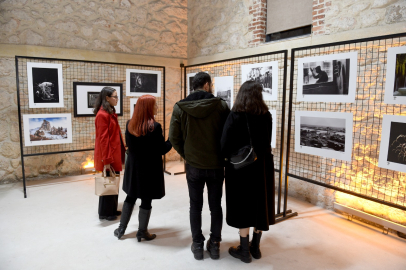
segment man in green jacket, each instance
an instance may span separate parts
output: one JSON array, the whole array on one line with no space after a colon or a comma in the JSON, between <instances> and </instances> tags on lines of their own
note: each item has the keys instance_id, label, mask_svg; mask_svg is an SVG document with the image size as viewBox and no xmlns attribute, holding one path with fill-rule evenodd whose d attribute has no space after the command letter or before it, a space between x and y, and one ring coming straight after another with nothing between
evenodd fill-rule
<instances>
[{"instance_id":1,"label":"man in green jacket","mask_svg":"<svg viewBox=\"0 0 406 270\"><path fill-rule=\"evenodd\" d=\"M193 79L193 88L195 91L186 98L178 102L174 105L169 132L169 139L175 149L186 161L186 176L188 184L190 203L190 220L193 242L191 248L196 260L203 260L203 249L205 237L203 236L201 228L201 215L203 204L203 192L205 184L207 185L209 206L211 213L211 231L210 238L207 242L207 249L210 253L211 259L218 259L221 236L222 224L223 216L221 204L222 194L222 189L224 178L224 166L220 151L220 141L224 124L230 111L225 101L220 98L216 98L212 93L212 83L210 75L204 72L198 72Z\"/></svg>"}]
</instances>

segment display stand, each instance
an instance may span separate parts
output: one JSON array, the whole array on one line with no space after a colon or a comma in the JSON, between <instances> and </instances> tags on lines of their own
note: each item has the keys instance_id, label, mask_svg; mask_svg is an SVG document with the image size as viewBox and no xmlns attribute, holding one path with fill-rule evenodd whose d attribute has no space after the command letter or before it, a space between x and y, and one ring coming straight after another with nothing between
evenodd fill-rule
<instances>
[{"instance_id":1,"label":"display stand","mask_svg":"<svg viewBox=\"0 0 406 270\"><path fill-rule=\"evenodd\" d=\"M405 115L406 105L396 104L388 104L384 102L386 73L388 69L387 62L387 53L389 48L393 47L406 46L406 33L375 37L291 49L291 71L289 100L287 144L285 175L285 182L287 186L289 177L293 177L304 181L402 210L406 210L406 199L404 194L405 190L399 184L406 174L401 172L385 169L378 166L379 154L379 146L381 142L382 122L382 114L395 115ZM355 102L317 102L298 101L297 82L303 79L298 77L298 59L306 57L323 56L334 54L357 52L358 58ZM291 127L296 125L294 111L342 112L353 113L352 148L352 156L350 161L295 152L295 130Z\"/></svg>"},{"instance_id":2,"label":"display stand","mask_svg":"<svg viewBox=\"0 0 406 270\"><path fill-rule=\"evenodd\" d=\"M278 199L276 211L277 223L290 217L297 216L297 213L287 209L287 200L284 200L284 209L282 212L282 191L287 197L288 191L288 186L283 184L282 172L284 158L282 153L285 139L284 135L285 119L286 89L287 63L287 50L282 51L272 52L216 61L187 66L181 66L183 75L182 81L183 85L183 97L187 97L188 79L187 74L201 71L206 72L214 79L214 77L233 76L233 94L235 98L243 81L241 71L241 65L253 64L278 61L278 76L277 80L278 90L278 97L276 101L266 101L266 103L271 110L276 110L277 119L276 123L277 135L276 147L273 150L275 165L275 170L278 174ZM175 175L185 173L185 171L175 173Z\"/></svg>"},{"instance_id":3,"label":"display stand","mask_svg":"<svg viewBox=\"0 0 406 270\"><path fill-rule=\"evenodd\" d=\"M165 133L165 67L161 66L137 65L138 64L102 62L52 58L44 58L21 56L15 56L16 72L17 94L19 130L21 154L22 175L24 188L24 197L27 198L24 158L35 156L90 151L94 151L95 133L94 117L74 117L73 86L73 82L115 83L119 83L123 85L123 95L121 99L122 104L123 116L119 116L118 118L122 133L124 134L127 120L131 119L130 110L130 98L137 98L126 96L126 69L161 71L161 96L156 98L159 109L156 117L156 121L163 124L163 129ZM63 92L64 107L58 108L29 108L27 62L62 64L63 70L62 76ZM72 143L35 146L25 146L24 138L23 115L28 114L52 114L55 113L67 113L72 115ZM166 167L166 160L164 157L164 171Z\"/></svg>"}]
</instances>

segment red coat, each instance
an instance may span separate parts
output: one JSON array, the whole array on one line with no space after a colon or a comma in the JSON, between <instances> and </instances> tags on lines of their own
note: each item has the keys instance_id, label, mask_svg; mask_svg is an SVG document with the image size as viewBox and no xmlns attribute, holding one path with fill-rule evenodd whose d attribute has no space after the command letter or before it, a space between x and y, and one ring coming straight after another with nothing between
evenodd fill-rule
<instances>
[{"instance_id":1,"label":"red coat","mask_svg":"<svg viewBox=\"0 0 406 270\"><path fill-rule=\"evenodd\" d=\"M111 164L115 171L122 171L122 165L124 162L124 155L125 149L123 144L123 140L117 117L117 114L109 114L108 112L101 108L98 112L95 119L95 125L96 135L94 155L95 170L102 171L105 164Z\"/></svg>"}]
</instances>

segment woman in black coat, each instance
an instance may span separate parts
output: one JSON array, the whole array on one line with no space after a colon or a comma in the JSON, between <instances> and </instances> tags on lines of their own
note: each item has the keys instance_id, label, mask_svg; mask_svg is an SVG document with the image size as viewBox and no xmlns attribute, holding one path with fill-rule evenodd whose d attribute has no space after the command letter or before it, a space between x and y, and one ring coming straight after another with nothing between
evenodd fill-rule
<instances>
[{"instance_id":1,"label":"woman in black coat","mask_svg":"<svg viewBox=\"0 0 406 270\"><path fill-rule=\"evenodd\" d=\"M150 95L144 95L139 98L135 107L131 120L127 122L125 137L128 148L128 154L125 169L123 183L123 189L127 195L124 203L119 227L114 231L114 235L120 239L124 234L130 219L137 198L141 198L141 204L139 210L139 228L136 236L139 242L143 238L146 240L153 240L157 235L148 233L148 225L152 208L151 203L153 199L160 199L165 196L165 189L163 169L162 155L166 154L172 147L169 140L165 142L162 132L161 125L154 120L154 116L157 112L156 98Z\"/></svg>"},{"instance_id":2,"label":"woman in black coat","mask_svg":"<svg viewBox=\"0 0 406 270\"><path fill-rule=\"evenodd\" d=\"M226 212L226 220L228 225L240 229L240 246L230 248L229 253L234 257L238 258L247 263L252 261L251 255L258 260L261 256L259 247L262 231L269 231L269 225L275 224L275 203L274 199L275 191L274 169L273 156L271 152L272 117L262 97L262 85L254 81L247 81L241 86L232 109L224 126L221 142L222 152L226 159L243 147L250 144L250 136L251 134L252 145L257 156L257 160L253 163L237 170L232 167L230 163L226 164L225 170ZM254 227L252 242L249 244L249 227ZM248 131L247 122L249 126Z\"/></svg>"}]
</instances>

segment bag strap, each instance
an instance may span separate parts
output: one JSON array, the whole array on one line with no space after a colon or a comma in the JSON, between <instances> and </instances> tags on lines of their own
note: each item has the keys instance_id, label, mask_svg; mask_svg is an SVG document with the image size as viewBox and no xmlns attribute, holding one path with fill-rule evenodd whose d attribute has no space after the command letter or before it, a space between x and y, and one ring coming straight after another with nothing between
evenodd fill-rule
<instances>
[{"instance_id":1,"label":"bag strap","mask_svg":"<svg viewBox=\"0 0 406 270\"><path fill-rule=\"evenodd\" d=\"M110 167L110 177L115 177L113 178L117 177L117 176L116 172L115 172L113 167L111 165ZM106 174L106 169L104 166L103 170L102 175L103 178L107 177Z\"/></svg>"},{"instance_id":2,"label":"bag strap","mask_svg":"<svg viewBox=\"0 0 406 270\"><path fill-rule=\"evenodd\" d=\"M246 118L247 122L247 126L249 135L250 142L251 148L252 146L252 142L250 130L249 126L247 113L245 113Z\"/></svg>"}]
</instances>

